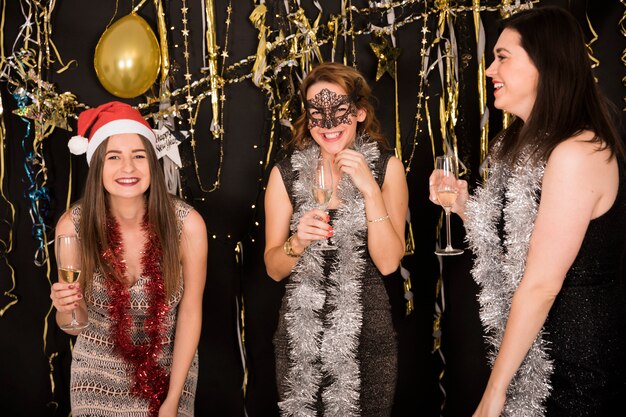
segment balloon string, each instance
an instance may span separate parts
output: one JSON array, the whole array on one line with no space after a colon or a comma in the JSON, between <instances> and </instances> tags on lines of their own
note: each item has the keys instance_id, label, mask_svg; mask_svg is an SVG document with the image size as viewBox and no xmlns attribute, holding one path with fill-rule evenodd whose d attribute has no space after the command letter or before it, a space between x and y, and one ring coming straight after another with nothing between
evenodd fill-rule
<instances>
[{"instance_id":1,"label":"balloon string","mask_svg":"<svg viewBox=\"0 0 626 417\"><path fill-rule=\"evenodd\" d=\"M107 28L108 29L111 24L115 18L117 14L118 10L119 2L119 0L116 0L115 4L115 8L114 13L110 20L105 28L105 32Z\"/></svg>"}]
</instances>

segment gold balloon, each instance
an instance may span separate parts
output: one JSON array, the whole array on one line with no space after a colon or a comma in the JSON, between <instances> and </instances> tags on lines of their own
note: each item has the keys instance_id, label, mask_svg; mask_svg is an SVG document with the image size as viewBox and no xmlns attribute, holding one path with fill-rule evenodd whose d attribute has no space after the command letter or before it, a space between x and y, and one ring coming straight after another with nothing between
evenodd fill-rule
<instances>
[{"instance_id":1,"label":"gold balloon","mask_svg":"<svg viewBox=\"0 0 626 417\"><path fill-rule=\"evenodd\" d=\"M120 19L104 31L95 49L94 67L99 80L106 90L117 97L126 98L132 98L144 93L153 85L158 75L161 58L159 45L154 33L146 21L138 15L132 13Z\"/></svg>"}]
</instances>

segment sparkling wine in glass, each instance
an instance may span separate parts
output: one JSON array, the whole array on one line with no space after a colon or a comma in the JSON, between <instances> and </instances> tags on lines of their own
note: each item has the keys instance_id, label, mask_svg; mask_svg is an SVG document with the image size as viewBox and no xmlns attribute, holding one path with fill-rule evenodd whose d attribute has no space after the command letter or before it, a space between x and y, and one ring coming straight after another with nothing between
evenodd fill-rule
<instances>
[{"instance_id":1,"label":"sparkling wine in glass","mask_svg":"<svg viewBox=\"0 0 626 417\"><path fill-rule=\"evenodd\" d=\"M320 208L325 211L332 197L333 188L332 165L329 159L321 157L317 160L312 188L311 190L313 198ZM327 239L319 241L317 244L311 245L311 249L316 250L334 250L337 248Z\"/></svg>"},{"instance_id":2,"label":"sparkling wine in glass","mask_svg":"<svg viewBox=\"0 0 626 417\"><path fill-rule=\"evenodd\" d=\"M439 202L445 211L446 219L446 248L435 250L435 254L444 256L459 255L465 252L461 249L456 249L452 247L451 238L450 223L451 209L457 199L458 191L456 184L458 177L458 165L455 157L450 155L436 157L435 165L436 181L435 187L436 195Z\"/></svg>"},{"instance_id":3,"label":"sparkling wine in glass","mask_svg":"<svg viewBox=\"0 0 626 417\"><path fill-rule=\"evenodd\" d=\"M81 260L80 243L77 235L58 235L55 248L58 271L60 279L68 283L73 283L77 281L81 272ZM79 330L88 326L88 322L78 321L76 315L75 308L72 312L72 317L71 321L60 326L64 330Z\"/></svg>"}]
</instances>

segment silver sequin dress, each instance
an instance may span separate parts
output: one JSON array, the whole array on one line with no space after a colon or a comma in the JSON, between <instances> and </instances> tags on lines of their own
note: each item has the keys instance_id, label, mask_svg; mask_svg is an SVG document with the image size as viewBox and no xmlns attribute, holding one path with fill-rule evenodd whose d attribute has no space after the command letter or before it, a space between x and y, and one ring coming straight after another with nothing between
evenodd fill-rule
<instances>
[{"instance_id":1,"label":"silver sequin dress","mask_svg":"<svg viewBox=\"0 0 626 417\"><path fill-rule=\"evenodd\" d=\"M130 394L131 385L129 365L114 350L114 342L110 333L111 322L108 314L109 299L102 274L96 272L93 279L92 291L85 295L89 318L89 326L82 331L77 338L72 354L70 393L72 416L107 417L149 417L148 401ZM130 313L133 322L131 332L134 343L145 343L147 338L143 330L143 325L148 307L148 297L145 290L146 280L143 276L130 289ZM171 367L177 309L183 292L182 287L170 302L170 308L165 321L165 339L158 362L166 371ZM185 383L179 405L178 416L193 417L198 368L198 359L196 353ZM178 200L175 207L178 231L180 236L183 223L191 207ZM78 234L81 206L76 206L72 212L72 218Z\"/></svg>"}]
</instances>

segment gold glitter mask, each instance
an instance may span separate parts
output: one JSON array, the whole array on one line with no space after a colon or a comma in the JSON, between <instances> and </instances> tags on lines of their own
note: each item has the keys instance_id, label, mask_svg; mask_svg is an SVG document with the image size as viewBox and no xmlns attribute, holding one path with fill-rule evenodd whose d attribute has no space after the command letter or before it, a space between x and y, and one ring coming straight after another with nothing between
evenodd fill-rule
<instances>
[{"instance_id":1,"label":"gold glitter mask","mask_svg":"<svg viewBox=\"0 0 626 417\"><path fill-rule=\"evenodd\" d=\"M307 113L308 125L309 129L315 127L319 127L327 129L343 124L352 124L351 116L357 116L357 109L351 96L345 95L339 95L325 88L315 95L313 99L307 100L305 105Z\"/></svg>"}]
</instances>

